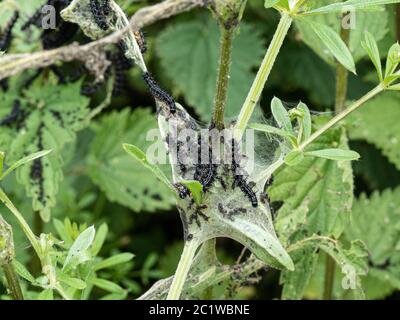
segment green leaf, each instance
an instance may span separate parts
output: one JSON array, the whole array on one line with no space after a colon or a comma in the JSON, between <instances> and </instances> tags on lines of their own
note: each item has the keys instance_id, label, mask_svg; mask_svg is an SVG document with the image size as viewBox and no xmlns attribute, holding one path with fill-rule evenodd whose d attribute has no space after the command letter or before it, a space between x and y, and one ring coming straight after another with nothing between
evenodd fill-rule
<instances>
[{"instance_id":1,"label":"green leaf","mask_svg":"<svg viewBox=\"0 0 400 320\"><path fill-rule=\"evenodd\" d=\"M71 277L63 273L58 273L57 276L58 280L63 283L71 287L72 288L79 290L82 290L86 288L86 283L82 280L77 278Z\"/></svg>"},{"instance_id":2,"label":"green leaf","mask_svg":"<svg viewBox=\"0 0 400 320\"><path fill-rule=\"evenodd\" d=\"M400 289L400 254L399 250L400 228L400 187L393 190L388 189L380 193L375 191L369 198L364 193L356 200L353 206L351 222L345 232L346 238L351 239L361 239L368 246L370 265L370 271L367 278L362 281L367 283L366 292L367 297L372 298L383 295L395 289ZM378 278L379 282L370 282Z\"/></svg>"},{"instance_id":3,"label":"green leaf","mask_svg":"<svg viewBox=\"0 0 400 320\"><path fill-rule=\"evenodd\" d=\"M156 43L157 52L166 73L184 96L189 105L193 106L196 112L200 115L202 120L207 121L211 119L217 76L217 67L219 55L219 33L217 23L211 17L201 16L194 20L180 22L160 33ZM232 57L232 62L228 92L228 99L225 112L226 118L237 116L241 106L241 102L244 101L254 78L253 67L259 67L264 51L260 29L241 22L240 33L234 38Z\"/></svg>"},{"instance_id":4,"label":"green leaf","mask_svg":"<svg viewBox=\"0 0 400 320\"><path fill-rule=\"evenodd\" d=\"M37 296L37 300L53 300L54 298L53 289L46 289L44 290Z\"/></svg>"},{"instance_id":5,"label":"green leaf","mask_svg":"<svg viewBox=\"0 0 400 320\"><path fill-rule=\"evenodd\" d=\"M52 85L49 81L44 91L42 85L35 84L31 86L29 90L21 94L14 96L16 93L15 88L10 88L11 92L0 96L0 102L2 109L0 116L4 116L10 113L15 99L20 99L20 113L24 116L19 120L19 124L15 123L7 130L2 130L2 134L8 134L8 139L0 138L0 149L6 151L10 161L17 161L26 156L45 150L53 150L52 154L46 157L37 158L23 166L19 167L17 171L17 181L25 186L26 194L32 198L32 209L39 212L43 220L49 221L51 208L56 204L56 198L60 181L63 177L63 160L61 156L61 152L66 144L74 140L76 136L76 132L87 123L88 107L89 99L80 95L81 81L65 85Z\"/></svg>"},{"instance_id":6,"label":"green leaf","mask_svg":"<svg viewBox=\"0 0 400 320\"><path fill-rule=\"evenodd\" d=\"M77 238L69 250L63 266L63 271L69 268L74 268L78 265L89 260L90 257L87 251L92 244L95 236L95 228L92 226L82 232Z\"/></svg>"},{"instance_id":7,"label":"green leaf","mask_svg":"<svg viewBox=\"0 0 400 320\"><path fill-rule=\"evenodd\" d=\"M303 129L303 141L309 138L311 134L312 127L312 123L311 116L309 109L305 103L300 102L297 107L297 108L303 112L303 116L301 124Z\"/></svg>"},{"instance_id":8,"label":"green leaf","mask_svg":"<svg viewBox=\"0 0 400 320\"><path fill-rule=\"evenodd\" d=\"M92 126L95 136L86 160L88 167L88 173L93 182L103 190L110 201L114 201L131 209L136 212L144 211L151 212L170 208L175 199L167 187L159 181L151 170L147 170L143 167L144 163L132 157L136 153L132 154L125 153L122 143L133 141L140 150L147 150L154 142L146 140L147 133L154 129L158 133L156 118L148 109L139 108L132 112L128 109L117 112L113 112L101 118L98 123ZM156 145L160 146L159 153L163 152L164 144L160 136ZM169 166L163 166L164 174L170 175L171 170ZM150 168L155 170L159 176L165 179L155 166L150 165Z\"/></svg>"},{"instance_id":9,"label":"green leaf","mask_svg":"<svg viewBox=\"0 0 400 320\"><path fill-rule=\"evenodd\" d=\"M301 221L297 216L302 216L306 210L306 225L298 226L297 230L304 228L306 233L310 236L317 233L322 235L338 237L343 231L349 219L349 215L353 197L353 187L351 163L347 161L332 161L325 159L307 157L293 168L288 166L283 167L275 174L273 183L268 191L271 201L283 201L283 205L279 208L276 224L278 234L285 233L287 239L291 235L284 231L285 223L280 223L282 219ZM328 131L309 147L313 150L319 150L334 147L347 149L347 139L343 128L337 128ZM325 122L327 118L314 118L317 128Z\"/></svg>"},{"instance_id":10,"label":"green leaf","mask_svg":"<svg viewBox=\"0 0 400 320\"><path fill-rule=\"evenodd\" d=\"M133 145L127 144L123 144L123 147L126 152L137 160L146 168L153 172L154 175L162 182L173 191L175 189L164 173L158 166L153 164L149 162L145 153L137 147Z\"/></svg>"},{"instance_id":11,"label":"green leaf","mask_svg":"<svg viewBox=\"0 0 400 320\"><path fill-rule=\"evenodd\" d=\"M375 41L380 42L388 32L389 28L388 21L390 20L389 13L384 7L380 7L380 10L376 11L363 11L349 14L340 20L335 12L328 14L309 17L305 17L301 19L296 19L296 24L301 34L303 41L309 46L323 59L332 65L334 64L334 57L330 51L326 50L325 45L315 33L310 25L306 20L310 20L311 23L315 22L327 25L339 34L342 26L345 22L349 24L345 27L351 28L350 36L348 46L356 62L368 54L363 48L363 43L365 39L365 30L374 35ZM317 3L331 3L331 0L321 0Z\"/></svg>"},{"instance_id":12,"label":"green leaf","mask_svg":"<svg viewBox=\"0 0 400 320\"><path fill-rule=\"evenodd\" d=\"M94 269L96 271L103 269L112 267L116 265L125 263L133 259L134 255L130 253L122 253L108 258L100 262L95 264Z\"/></svg>"},{"instance_id":13,"label":"green leaf","mask_svg":"<svg viewBox=\"0 0 400 320\"><path fill-rule=\"evenodd\" d=\"M279 98L274 97L272 100L271 105L271 110L275 120L280 128L289 133L289 134L293 134L293 130L289 114L285 108Z\"/></svg>"},{"instance_id":14,"label":"green leaf","mask_svg":"<svg viewBox=\"0 0 400 320\"><path fill-rule=\"evenodd\" d=\"M376 42L372 34L367 31L365 33L365 42L362 42L362 45L365 50L368 54L376 69L377 70L380 81L383 81L383 77L382 68L379 52L379 50Z\"/></svg>"},{"instance_id":15,"label":"green leaf","mask_svg":"<svg viewBox=\"0 0 400 320\"><path fill-rule=\"evenodd\" d=\"M92 245L91 250L91 252L93 256L97 256L102 248L107 236L108 232L108 225L105 223L103 223L98 229L96 233L95 238Z\"/></svg>"},{"instance_id":16,"label":"green leaf","mask_svg":"<svg viewBox=\"0 0 400 320\"><path fill-rule=\"evenodd\" d=\"M303 20L309 24L315 33L324 44L326 47L339 62L347 69L353 73L356 73L354 60L350 51L337 32L328 26L323 24L312 22L308 20Z\"/></svg>"},{"instance_id":17,"label":"green leaf","mask_svg":"<svg viewBox=\"0 0 400 320\"><path fill-rule=\"evenodd\" d=\"M114 293L120 294L124 292L124 289L117 284L112 282L108 280L97 278L91 278L87 281L89 282L95 286L100 288L106 291Z\"/></svg>"},{"instance_id":18,"label":"green leaf","mask_svg":"<svg viewBox=\"0 0 400 320\"><path fill-rule=\"evenodd\" d=\"M19 167L25 164L34 160L42 157L50 153L53 150L43 150L45 151L40 151L36 153L32 154L21 159L12 164L0 177L0 181L4 179L6 176Z\"/></svg>"},{"instance_id":19,"label":"green leaf","mask_svg":"<svg viewBox=\"0 0 400 320\"><path fill-rule=\"evenodd\" d=\"M3 169L4 161L5 153L1 151L0 152L0 174L2 177L3 173Z\"/></svg>"},{"instance_id":20,"label":"green leaf","mask_svg":"<svg viewBox=\"0 0 400 320\"><path fill-rule=\"evenodd\" d=\"M270 8L277 4L280 0L265 0L264 3L264 7L266 8Z\"/></svg>"},{"instance_id":21,"label":"green leaf","mask_svg":"<svg viewBox=\"0 0 400 320\"><path fill-rule=\"evenodd\" d=\"M400 62L400 44L398 43L394 43L389 50L386 63L385 76L385 78L393 74L395 71Z\"/></svg>"},{"instance_id":22,"label":"green leaf","mask_svg":"<svg viewBox=\"0 0 400 320\"><path fill-rule=\"evenodd\" d=\"M349 150L335 149L322 149L324 150L319 150L307 152L304 153L305 156L317 157L322 158L339 161L348 161L357 160L361 157L360 156L357 152Z\"/></svg>"},{"instance_id":23,"label":"green leaf","mask_svg":"<svg viewBox=\"0 0 400 320\"><path fill-rule=\"evenodd\" d=\"M299 164L304 158L304 154L302 151L298 150L292 150L294 151L290 151L285 157L284 162L289 166L295 166Z\"/></svg>"},{"instance_id":24,"label":"green leaf","mask_svg":"<svg viewBox=\"0 0 400 320\"><path fill-rule=\"evenodd\" d=\"M350 0L345 2L335 3L322 7L307 12L307 14L321 14L342 12L344 10L349 7L351 7L357 10L366 9L380 5L400 3L400 0Z\"/></svg>"},{"instance_id":25,"label":"green leaf","mask_svg":"<svg viewBox=\"0 0 400 320\"><path fill-rule=\"evenodd\" d=\"M286 138L291 144L294 148L297 147L297 140L296 136L285 131L269 125L263 124L253 123L248 125L248 127L253 129L259 131L271 134L273 134Z\"/></svg>"},{"instance_id":26,"label":"green leaf","mask_svg":"<svg viewBox=\"0 0 400 320\"><path fill-rule=\"evenodd\" d=\"M202 203L203 193L203 188L201 184L197 181L193 180L181 180L180 183L186 186L190 191L194 199L197 204L201 204Z\"/></svg>"},{"instance_id":27,"label":"green leaf","mask_svg":"<svg viewBox=\"0 0 400 320\"><path fill-rule=\"evenodd\" d=\"M32 275L26 268L23 264L18 261L19 260L14 259L12 263L15 269L15 270L18 275L26 280L31 283L35 283L36 281L34 277Z\"/></svg>"},{"instance_id":28,"label":"green leaf","mask_svg":"<svg viewBox=\"0 0 400 320\"><path fill-rule=\"evenodd\" d=\"M400 119L400 107L399 109L400 98L396 92L391 93L387 92L365 103L362 108L356 111L346 119L349 129L350 138L356 140L364 140L373 144L400 170L400 127L398 119Z\"/></svg>"}]
</instances>

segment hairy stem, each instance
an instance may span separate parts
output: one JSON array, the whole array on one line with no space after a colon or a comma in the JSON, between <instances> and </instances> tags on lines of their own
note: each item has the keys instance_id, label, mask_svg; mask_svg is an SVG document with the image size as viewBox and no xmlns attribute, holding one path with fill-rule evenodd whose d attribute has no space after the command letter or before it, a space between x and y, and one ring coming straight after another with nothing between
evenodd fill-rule
<instances>
[{"instance_id":1,"label":"hairy stem","mask_svg":"<svg viewBox=\"0 0 400 320\"><path fill-rule=\"evenodd\" d=\"M216 94L214 102L214 108L212 120L212 124L219 130L222 130L224 127L224 113L227 100L228 86L232 52L232 47L234 28L225 28L225 26L221 25L220 28L221 33L220 38L220 54L218 68L218 74L216 88Z\"/></svg>"},{"instance_id":2,"label":"hairy stem","mask_svg":"<svg viewBox=\"0 0 400 320\"><path fill-rule=\"evenodd\" d=\"M257 103L258 103L260 97L278 54L290 27L292 23L292 19L289 14L283 13L273 38L254 81L240 112L237 123L235 127L235 139L240 140Z\"/></svg>"},{"instance_id":3,"label":"hairy stem","mask_svg":"<svg viewBox=\"0 0 400 320\"><path fill-rule=\"evenodd\" d=\"M22 292L17 275L11 262L8 263L2 266L8 285L11 295L14 300L24 300L24 298Z\"/></svg>"},{"instance_id":4,"label":"hairy stem","mask_svg":"<svg viewBox=\"0 0 400 320\"><path fill-rule=\"evenodd\" d=\"M338 114L312 134L309 138L302 143L299 147L300 150L304 150L307 146L313 142L320 136L328 130L334 126L350 114L356 110L366 102L384 90L384 85L380 84L365 95L345 109Z\"/></svg>"},{"instance_id":5,"label":"hairy stem","mask_svg":"<svg viewBox=\"0 0 400 320\"><path fill-rule=\"evenodd\" d=\"M173 281L168 294L167 300L179 300L185 282L189 271L193 261L196 251L199 245L199 243L193 239L190 241L186 241L179 263L174 276Z\"/></svg>"}]
</instances>

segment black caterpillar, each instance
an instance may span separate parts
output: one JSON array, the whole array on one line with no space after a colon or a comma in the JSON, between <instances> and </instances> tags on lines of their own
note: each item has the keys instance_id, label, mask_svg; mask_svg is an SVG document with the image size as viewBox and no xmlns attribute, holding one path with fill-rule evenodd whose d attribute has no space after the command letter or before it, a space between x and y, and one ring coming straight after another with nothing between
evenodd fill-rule
<instances>
[{"instance_id":1,"label":"black caterpillar","mask_svg":"<svg viewBox=\"0 0 400 320\"><path fill-rule=\"evenodd\" d=\"M145 72L144 74L143 72L143 78L147 85L152 96L157 100L159 100L168 105L171 113L174 114L176 111L176 107L174 99L165 91L160 87L149 72Z\"/></svg>"},{"instance_id":2,"label":"black caterpillar","mask_svg":"<svg viewBox=\"0 0 400 320\"><path fill-rule=\"evenodd\" d=\"M240 158L237 146L236 147L236 143L233 138L232 141L232 169L234 176L233 188L235 188L237 185L241 190L249 199L253 207L257 207L258 205L258 201L257 197L250 184L246 182L246 180L243 175L238 173L240 169L240 163L236 162L241 159Z\"/></svg>"},{"instance_id":3,"label":"black caterpillar","mask_svg":"<svg viewBox=\"0 0 400 320\"><path fill-rule=\"evenodd\" d=\"M142 54L145 54L147 51L147 45L143 32L140 30L136 30L138 31L134 31L134 34L136 41L138 44Z\"/></svg>"},{"instance_id":4,"label":"black caterpillar","mask_svg":"<svg viewBox=\"0 0 400 320\"><path fill-rule=\"evenodd\" d=\"M101 6L98 0L90 0L90 8L94 19L99 28L105 31L106 31L110 28L109 27L106 20L106 17L110 12L109 0L104 1L102 1Z\"/></svg>"},{"instance_id":5,"label":"black caterpillar","mask_svg":"<svg viewBox=\"0 0 400 320\"><path fill-rule=\"evenodd\" d=\"M10 125L8 124L10 124L16 120L17 120L18 117L20 113L20 106L21 108L20 101L15 99L11 113L2 120L1 119L0 126Z\"/></svg>"},{"instance_id":6,"label":"black caterpillar","mask_svg":"<svg viewBox=\"0 0 400 320\"><path fill-rule=\"evenodd\" d=\"M179 197L182 199L184 199L190 195L190 192L188 188L182 184L178 183L174 185L178 192Z\"/></svg>"},{"instance_id":7,"label":"black caterpillar","mask_svg":"<svg viewBox=\"0 0 400 320\"><path fill-rule=\"evenodd\" d=\"M4 29L0 38L0 51L6 51L10 46L12 39L12 30L19 17L19 12L17 11L16 10L13 16L7 24Z\"/></svg>"},{"instance_id":8,"label":"black caterpillar","mask_svg":"<svg viewBox=\"0 0 400 320\"><path fill-rule=\"evenodd\" d=\"M207 191L207 190L213 183L215 179L216 174L217 166L213 164L212 157L212 151L210 147L209 148L208 143L202 143L201 135L200 137L199 135L198 142L198 163L195 170L194 179L200 182L203 188L203 191ZM202 146L207 146L209 149L209 160L207 164L202 164L202 155L201 150Z\"/></svg>"}]
</instances>

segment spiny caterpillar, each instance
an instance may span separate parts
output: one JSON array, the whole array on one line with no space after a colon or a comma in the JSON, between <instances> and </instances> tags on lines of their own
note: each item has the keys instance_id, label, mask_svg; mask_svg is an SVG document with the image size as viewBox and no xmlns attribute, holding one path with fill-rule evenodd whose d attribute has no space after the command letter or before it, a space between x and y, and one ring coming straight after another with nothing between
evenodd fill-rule
<instances>
[{"instance_id":1,"label":"spiny caterpillar","mask_svg":"<svg viewBox=\"0 0 400 320\"><path fill-rule=\"evenodd\" d=\"M185 199L186 197L190 195L190 192L188 188L182 184L181 183L177 183L174 185L178 192L178 194L181 199Z\"/></svg>"},{"instance_id":2,"label":"spiny caterpillar","mask_svg":"<svg viewBox=\"0 0 400 320\"><path fill-rule=\"evenodd\" d=\"M165 91L160 87L149 72L145 72L144 74L143 72L143 78L147 85L152 96L157 100L159 100L164 103L168 106L171 113L173 114L176 112L176 108L174 99Z\"/></svg>"},{"instance_id":3,"label":"spiny caterpillar","mask_svg":"<svg viewBox=\"0 0 400 320\"><path fill-rule=\"evenodd\" d=\"M109 1L108 0L104 1L102 1L101 6L98 0L90 0L90 8L94 19L99 28L105 31L109 29L109 27L107 24L106 20L106 16L109 15L110 11Z\"/></svg>"},{"instance_id":4,"label":"spiny caterpillar","mask_svg":"<svg viewBox=\"0 0 400 320\"><path fill-rule=\"evenodd\" d=\"M140 29L135 31L134 30L134 35L137 43L138 43L141 53L144 54L147 52L147 44L143 33Z\"/></svg>"},{"instance_id":5,"label":"spiny caterpillar","mask_svg":"<svg viewBox=\"0 0 400 320\"><path fill-rule=\"evenodd\" d=\"M258 205L258 201L257 197L255 193L252 189L252 186L253 182L247 183L243 175L237 173L238 169L240 169L240 163L236 162L238 158L240 162L240 159L236 144L236 143L232 138L232 169L234 176L233 188L235 188L237 185L241 190L249 199L253 207L257 207Z\"/></svg>"},{"instance_id":6,"label":"spiny caterpillar","mask_svg":"<svg viewBox=\"0 0 400 320\"><path fill-rule=\"evenodd\" d=\"M17 11L16 10L13 16L7 24L4 29L0 38L0 51L6 51L9 47L11 43L12 39L12 30L19 17L19 12Z\"/></svg>"}]
</instances>

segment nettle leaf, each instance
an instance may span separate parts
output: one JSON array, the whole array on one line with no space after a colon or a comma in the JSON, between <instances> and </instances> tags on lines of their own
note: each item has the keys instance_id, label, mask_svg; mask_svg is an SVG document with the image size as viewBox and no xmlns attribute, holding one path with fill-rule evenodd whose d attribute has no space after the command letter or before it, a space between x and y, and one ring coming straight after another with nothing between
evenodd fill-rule
<instances>
[{"instance_id":1,"label":"nettle leaf","mask_svg":"<svg viewBox=\"0 0 400 320\"><path fill-rule=\"evenodd\" d=\"M309 156L322 158L339 161L343 160L344 161L359 160L360 156L357 152L350 150L346 150L334 148L335 149L326 149L311 151L305 153L305 156Z\"/></svg>"},{"instance_id":2,"label":"nettle leaf","mask_svg":"<svg viewBox=\"0 0 400 320\"><path fill-rule=\"evenodd\" d=\"M305 17L296 20L296 25L300 32L304 42L318 54L322 59L331 64L334 62L333 55L330 51L326 50L322 41L319 37L315 35L313 28L306 21L322 24L331 28L337 33L339 33L343 23L343 25L350 28L350 37L348 47L353 57L355 62L366 56L366 52L361 45L365 38L365 31L367 31L374 35L375 40L378 42L382 40L388 31L388 11L383 7L379 7L379 10L371 11L356 11L356 13L350 13L342 19L336 12L327 12L327 14L309 17ZM332 2L331 0L318 1L318 6L322 3L328 4Z\"/></svg>"},{"instance_id":3,"label":"nettle leaf","mask_svg":"<svg viewBox=\"0 0 400 320\"><path fill-rule=\"evenodd\" d=\"M145 151L154 141L146 141L147 132L152 129L158 130L154 115L147 109L137 109L132 113L128 108L118 112L114 112L101 118L92 128L95 134L87 159L88 173L94 183L104 191L108 199L119 203L137 212L144 211L154 211L170 208L175 198L166 186L159 181L152 171L145 169L142 164L123 149L123 143L134 142L137 148ZM164 175L170 175L168 167L163 167Z\"/></svg>"},{"instance_id":4,"label":"nettle leaf","mask_svg":"<svg viewBox=\"0 0 400 320\"><path fill-rule=\"evenodd\" d=\"M400 99L398 94L388 92L369 101L361 108L355 112L346 119L346 123L348 124L350 138L354 140L365 140L368 142L373 144L382 151L383 154L400 170L400 127L398 119L400 118L400 110L399 105Z\"/></svg>"},{"instance_id":5,"label":"nettle leaf","mask_svg":"<svg viewBox=\"0 0 400 320\"><path fill-rule=\"evenodd\" d=\"M313 271L314 271L308 286L304 292L304 297L311 299L320 299L323 295L325 283L325 267L327 255L334 259L336 266L333 289L332 291L333 299L347 299L352 298L358 300L365 299L365 296L362 279L364 279L368 272L368 251L364 242L360 240L351 241L345 245L337 240L315 236L308 241L304 241L300 247L303 250L310 247L315 248L319 248L324 254L319 255L318 262Z\"/></svg>"},{"instance_id":6,"label":"nettle leaf","mask_svg":"<svg viewBox=\"0 0 400 320\"><path fill-rule=\"evenodd\" d=\"M0 147L8 153L7 162L11 163L41 151L53 149L51 154L41 158L37 158L17 169L17 181L25 186L27 195L32 197L32 205L34 210L39 212L45 221L49 220L51 208L55 205L58 186L63 176L62 170L63 162L60 152L66 143L73 141L76 137L75 132L82 128L86 121L89 99L80 95L80 82L64 85L65 86L48 84L45 91L42 86L36 85L19 97L20 105L17 120L7 128L1 127ZM2 94L0 100L2 107L1 117L3 118L10 114L14 104L15 99L14 95Z\"/></svg>"},{"instance_id":7,"label":"nettle leaf","mask_svg":"<svg viewBox=\"0 0 400 320\"><path fill-rule=\"evenodd\" d=\"M367 31L365 33L365 41L361 43L365 51L366 50L378 73L379 79L380 81L384 81L383 80L382 66L380 58L379 49L375 39L373 35Z\"/></svg>"},{"instance_id":8,"label":"nettle leaf","mask_svg":"<svg viewBox=\"0 0 400 320\"><path fill-rule=\"evenodd\" d=\"M363 9L374 8L375 6L389 4L400 3L400 0L351 0L343 2L336 3L325 6L321 6L317 9L312 10L308 11L308 14L317 14L336 13L340 13L347 9L351 7L355 9Z\"/></svg>"},{"instance_id":9,"label":"nettle leaf","mask_svg":"<svg viewBox=\"0 0 400 320\"><path fill-rule=\"evenodd\" d=\"M400 218L400 188L393 190L386 190L381 193L375 192L368 198L364 193L355 202L353 206L351 222L345 232L346 238L353 239L362 239L366 244L369 252L370 272L364 282L369 285L365 287L367 298L374 298L386 295L389 287L391 292L395 289L400 289ZM374 283L374 279L379 280Z\"/></svg>"},{"instance_id":10,"label":"nettle leaf","mask_svg":"<svg viewBox=\"0 0 400 320\"><path fill-rule=\"evenodd\" d=\"M203 120L208 121L211 117L216 83L219 52L219 35L217 23L209 17L187 22L182 22L162 32L157 41L157 49L162 65L168 76L180 90L189 104L193 106ZM233 45L232 63L230 77L227 106L225 113L227 117L233 117L237 115L251 85L254 75L251 68L259 65L264 51L260 32L252 26L241 23L240 32L235 38Z\"/></svg>"},{"instance_id":11,"label":"nettle leaf","mask_svg":"<svg viewBox=\"0 0 400 320\"><path fill-rule=\"evenodd\" d=\"M338 237L342 232L349 218L349 214L352 203L353 193L353 186L351 166L350 162L346 161L336 161L319 158L311 158L307 157L294 167L283 167L276 173L273 184L269 189L269 194L271 201L284 201L284 203L278 212L276 226L280 226L280 219L294 219L299 214L298 210L304 211L307 207L307 223L304 227L306 233L310 235L316 233L324 235ZM343 128L339 128L329 131L311 145L307 151L319 150L330 147L339 147L343 149L347 149L347 139ZM317 124L322 122L322 119L316 118ZM278 228L278 234L281 234L284 230ZM290 234L285 233L284 236L289 239Z\"/></svg>"}]
</instances>

